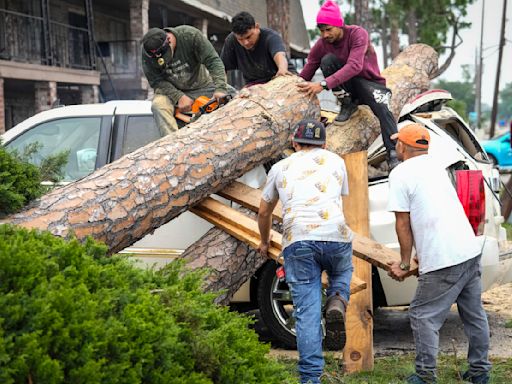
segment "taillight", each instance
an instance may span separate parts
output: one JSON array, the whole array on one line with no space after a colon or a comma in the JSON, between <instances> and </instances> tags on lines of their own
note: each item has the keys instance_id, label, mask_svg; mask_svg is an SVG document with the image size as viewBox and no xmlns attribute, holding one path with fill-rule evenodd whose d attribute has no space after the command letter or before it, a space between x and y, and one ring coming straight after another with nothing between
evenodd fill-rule
<instances>
[{"instance_id":1,"label":"taillight","mask_svg":"<svg viewBox=\"0 0 512 384\"><path fill-rule=\"evenodd\" d=\"M485 218L485 196L483 175L481 170L458 170L456 173L457 194L472 227L475 235L482 235L484 230Z\"/></svg>"}]
</instances>

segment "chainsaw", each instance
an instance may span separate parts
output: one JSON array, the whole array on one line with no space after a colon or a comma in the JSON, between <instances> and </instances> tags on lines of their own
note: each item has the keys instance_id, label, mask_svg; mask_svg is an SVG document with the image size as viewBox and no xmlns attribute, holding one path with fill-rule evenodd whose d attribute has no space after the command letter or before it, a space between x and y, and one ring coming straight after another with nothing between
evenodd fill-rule
<instances>
[{"instance_id":1,"label":"chainsaw","mask_svg":"<svg viewBox=\"0 0 512 384\"><path fill-rule=\"evenodd\" d=\"M178 119L187 124L197 120L201 115L210 113L222 106L228 103L233 97L229 94L218 99L216 98L211 98L211 99L206 96L200 96L194 100L190 112L181 112L177 107L175 110L175 118Z\"/></svg>"}]
</instances>

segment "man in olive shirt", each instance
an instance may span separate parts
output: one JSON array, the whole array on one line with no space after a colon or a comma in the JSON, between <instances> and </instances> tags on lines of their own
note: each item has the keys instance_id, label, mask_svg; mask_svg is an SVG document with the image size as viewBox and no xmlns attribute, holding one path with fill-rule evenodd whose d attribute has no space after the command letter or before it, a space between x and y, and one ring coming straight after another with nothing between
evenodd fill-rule
<instances>
[{"instance_id":1,"label":"man in olive shirt","mask_svg":"<svg viewBox=\"0 0 512 384\"><path fill-rule=\"evenodd\" d=\"M166 135L178 129L177 123L174 116L176 106L183 112L190 112L194 99L202 95L219 98L225 96L227 92L227 86L224 67L222 62L212 45L202 33L194 27L184 25L172 28L151 28L144 36L142 40L142 67L150 85L154 90L155 94L152 104L152 110L157 124L162 134Z\"/></svg>"}]
</instances>

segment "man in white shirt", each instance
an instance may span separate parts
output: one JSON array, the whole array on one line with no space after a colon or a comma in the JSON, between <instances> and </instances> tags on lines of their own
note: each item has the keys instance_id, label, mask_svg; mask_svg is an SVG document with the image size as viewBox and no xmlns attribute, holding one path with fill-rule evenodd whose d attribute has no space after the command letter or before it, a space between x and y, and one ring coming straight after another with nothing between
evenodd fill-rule
<instances>
[{"instance_id":1,"label":"man in white shirt","mask_svg":"<svg viewBox=\"0 0 512 384\"><path fill-rule=\"evenodd\" d=\"M283 238L282 242L286 280L290 288L294 305L299 356L298 368L302 383L319 383L323 369L321 311L321 274L324 269L329 276L328 297L325 310L327 336L345 344L345 313L350 294L350 283L353 269L352 262L352 232L346 224L342 209L342 195L348 195L348 184L345 163L339 156L325 149L326 135L324 125L317 120L307 119L298 123L293 136L292 143L296 153L274 165L268 174L267 182L262 194L258 218L261 241L259 248L260 253L265 257L269 246L272 212L279 199L282 203L283 215Z\"/></svg>"},{"instance_id":2,"label":"man in white shirt","mask_svg":"<svg viewBox=\"0 0 512 384\"><path fill-rule=\"evenodd\" d=\"M401 282L409 269L413 244L419 264L418 288L408 310L416 347L416 373L408 377L407 382L413 384L436 383L436 365L440 330L452 305L456 303L469 343L468 359L469 369L463 373L463 379L473 383L488 383L491 365L488 359L489 339L489 329L486 315L481 302L481 246L476 237L445 169L428 154L430 138L428 130L420 124L408 124L391 137L398 140L396 148L398 159L404 161L390 172L389 181L390 189L388 210L395 212L397 233L400 246L401 262L392 263L389 276Z\"/></svg>"}]
</instances>

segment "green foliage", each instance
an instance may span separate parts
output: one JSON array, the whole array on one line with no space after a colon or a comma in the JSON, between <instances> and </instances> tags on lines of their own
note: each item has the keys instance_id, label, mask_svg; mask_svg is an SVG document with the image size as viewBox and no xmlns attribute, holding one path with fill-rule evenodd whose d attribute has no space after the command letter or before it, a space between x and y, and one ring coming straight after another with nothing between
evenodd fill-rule
<instances>
[{"instance_id":1,"label":"green foliage","mask_svg":"<svg viewBox=\"0 0 512 384\"><path fill-rule=\"evenodd\" d=\"M4 147L0 145L0 217L7 214L14 212L20 209L30 201L40 196L43 192L40 182L41 182L40 171L36 166L26 163L20 162L16 156L6 151Z\"/></svg>"},{"instance_id":2,"label":"green foliage","mask_svg":"<svg viewBox=\"0 0 512 384\"><path fill-rule=\"evenodd\" d=\"M501 116L504 116L508 118L512 118L512 82L506 84L499 94L499 105L498 109Z\"/></svg>"},{"instance_id":3,"label":"green foliage","mask_svg":"<svg viewBox=\"0 0 512 384\"><path fill-rule=\"evenodd\" d=\"M82 244L75 240L67 242L50 234L2 225L0 229L0 354L0 383L6 383L184 383L196 384L217 383L290 383L295 382L281 365L265 357L270 347L259 342L254 331L248 329L251 319L212 304L214 295L201 292L202 272L185 272L181 263L172 263L161 271L137 269L124 257L106 257L106 247L89 240Z\"/></svg>"},{"instance_id":4,"label":"green foliage","mask_svg":"<svg viewBox=\"0 0 512 384\"><path fill-rule=\"evenodd\" d=\"M505 327L508 328L512 328L512 319L508 320L505 324Z\"/></svg>"},{"instance_id":5,"label":"green foliage","mask_svg":"<svg viewBox=\"0 0 512 384\"><path fill-rule=\"evenodd\" d=\"M36 159L41 146L39 143L33 143L24 148L22 154L15 151L9 151L0 144L0 217L13 213L21 209L31 201L46 193L50 188L41 184L42 181L49 181L55 184L62 179L69 152L63 152L43 158ZM32 165L37 162L40 166Z\"/></svg>"}]
</instances>

